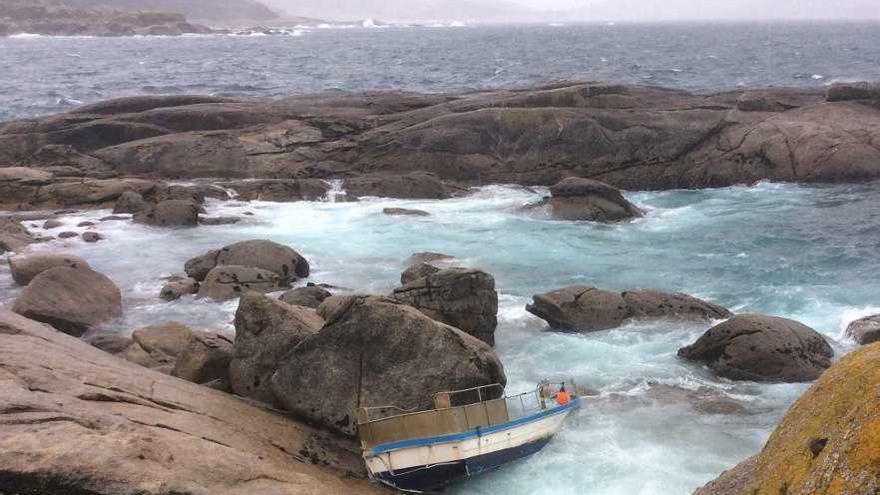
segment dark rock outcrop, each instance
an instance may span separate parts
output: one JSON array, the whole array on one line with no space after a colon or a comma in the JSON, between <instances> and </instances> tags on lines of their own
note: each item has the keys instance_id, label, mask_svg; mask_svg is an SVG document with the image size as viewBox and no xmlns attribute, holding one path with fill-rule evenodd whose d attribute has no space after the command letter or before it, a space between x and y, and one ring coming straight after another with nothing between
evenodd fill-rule
<instances>
[{"instance_id":1,"label":"dark rock outcrop","mask_svg":"<svg viewBox=\"0 0 880 495\"><path fill-rule=\"evenodd\" d=\"M113 209L113 214L132 214L137 213L146 208L147 204L140 193L133 191L124 191L117 199Z\"/></svg>"},{"instance_id":2,"label":"dark rock outcrop","mask_svg":"<svg viewBox=\"0 0 880 495\"><path fill-rule=\"evenodd\" d=\"M0 312L0 411L4 420L0 428L1 492L52 495L118 494L165 495L172 493L318 493L330 495L384 493L363 478L363 460L348 442L230 395L133 365L44 325L8 312Z\"/></svg>"},{"instance_id":3,"label":"dark rock outcrop","mask_svg":"<svg viewBox=\"0 0 880 495\"><path fill-rule=\"evenodd\" d=\"M254 291L265 293L278 291L285 287L280 278L276 273L258 268L236 265L218 265L209 272L203 281L199 285L198 295L220 301L236 298L248 291Z\"/></svg>"},{"instance_id":4,"label":"dark rock outcrop","mask_svg":"<svg viewBox=\"0 0 880 495\"><path fill-rule=\"evenodd\" d=\"M90 232L85 232L81 234L81 237L85 243L94 243L104 239L99 233L88 231Z\"/></svg>"},{"instance_id":5,"label":"dark rock outcrop","mask_svg":"<svg viewBox=\"0 0 880 495\"><path fill-rule=\"evenodd\" d=\"M493 347L495 341L494 334L497 324L498 299L493 276L478 269L458 268L451 268L426 275L394 290L392 295L394 299L418 309L431 318L455 327Z\"/></svg>"},{"instance_id":6,"label":"dark rock outcrop","mask_svg":"<svg viewBox=\"0 0 880 495\"><path fill-rule=\"evenodd\" d=\"M349 195L357 197L369 196L390 197L404 199L447 199L458 193L463 192L463 189L455 188L445 183L437 175L417 172L391 176L385 175L365 175L345 180L343 187Z\"/></svg>"},{"instance_id":7,"label":"dark rock outcrop","mask_svg":"<svg viewBox=\"0 0 880 495\"><path fill-rule=\"evenodd\" d=\"M333 294L322 287L315 285L309 285L309 286L292 289L279 296L279 300L289 304L311 308L316 308L326 299Z\"/></svg>"},{"instance_id":8,"label":"dark rock outcrop","mask_svg":"<svg viewBox=\"0 0 880 495\"><path fill-rule=\"evenodd\" d=\"M386 298L374 297L349 297L335 312L321 331L301 342L288 353L272 378L272 388L275 396L290 412L347 435L356 435L356 408L362 406L392 405L423 408L433 407L433 393L442 390L454 390L495 383L506 384L503 367L491 347L459 330L431 319L415 309Z\"/></svg>"},{"instance_id":9,"label":"dark rock outcrop","mask_svg":"<svg viewBox=\"0 0 880 495\"><path fill-rule=\"evenodd\" d=\"M533 314L545 320L553 328L563 330L584 332L611 329L619 326L630 320L654 320L659 319L689 321L707 321L731 317L731 311L718 305L680 293L670 293L649 289L643 289L628 291L618 294L610 291L579 285L560 289L534 296L532 304L527 305L526 309Z\"/></svg>"},{"instance_id":10,"label":"dark rock outcrop","mask_svg":"<svg viewBox=\"0 0 880 495\"><path fill-rule=\"evenodd\" d=\"M815 380L830 366L834 351L821 335L814 330L793 320L761 315L739 315L711 328L692 345L679 349L678 355L684 359L706 363L716 375L736 380L746 380L772 382L803 382Z\"/></svg>"},{"instance_id":11,"label":"dark rock outcrop","mask_svg":"<svg viewBox=\"0 0 880 495\"><path fill-rule=\"evenodd\" d=\"M570 177L559 182L550 188L551 196L546 197L534 208L545 208L554 220L581 221L612 222L632 219L642 216L641 210L624 198L620 190L601 182L589 179Z\"/></svg>"},{"instance_id":12,"label":"dark rock outcrop","mask_svg":"<svg viewBox=\"0 0 880 495\"><path fill-rule=\"evenodd\" d=\"M122 315L122 302L120 290L109 278L86 267L59 266L42 272L34 277L16 300L12 310L30 319L47 323L65 333L76 336L80 336L93 326Z\"/></svg>"},{"instance_id":13,"label":"dark rock outcrop","mask_svg":"<svg viewBox=\"0 0 880 495\"><path fill-rule=\"evenodd\" d=\"M197 226L199 222L199 208L197 204L190 200L165 200L154 204L148 205L134 214L134 222L139 223L156 226L169 227L190 227Z\"/></svg>"},{"instance_id":14,"label":"dark rock outcrop","mask_svg":"<svg viewBox=\"0 0 880 495\"><path fill-rule=\"evenodd\" d=\"M238 265L258 268L270 271L277 274L282 284L288 284L300 278L308 277L310 269L309 264L299 253L289 247L267 240L250 240L236 243L226 246L218 250L213 250L187 261L185 265L185 271L189 276L198 281L202 281L213 268L219 265Z\"/></svg>"},{"instance_id":15,"label":"dark rock outcrop","mask_svg":"<svg viewBox=\"0 0 880 495\"><path fill-rule=\"evenodd\" d=\"M880 315L874 315L859 319L850 323L847 327L846 331L846 335L854 340L861 345L870 344L876 342L880 342Z\"/></svg>"},{"instance_id":16,"label":"dark rock outcrop","mask_svg":"<svg viewBox=\"0 0 880 495\"><path fill-rule=\"evenodd\" d=\"M383 208L383 214L391 216L416 216L421 217L430 216L430 213L423 210L402 208Z\"/></svg>"},{"instance_id":17,"label":"dark rock outcrop","mask_svg":"<svg viewBox=\"0 0 880 495\"><path fill-rule=\"evenodd\" d=\"M271 378L277 369L283 357L300 342L316 333L324 325L324 320L313 311L297 306L290 305L258 293L249 292L241 297L235 317L236 334L234 348L234 355L229 368L231 389L237 394L271 404L276 402L271 389Z\"/></svg>"},{"instance_id":18,"label":"dark rock outcrop","mask_svg":"<svg viewBox=\"0 0 880 495\"><path fill-rule=\"evenodd\" d=\"M76 268L90 268L89 264L84 260L78 256L62 253L40 252L12 256L9 260L9 264L13 279L15 283L21 286L26 286L39 274L49 269L61 266Z\"/></svg>"}]
</instances>

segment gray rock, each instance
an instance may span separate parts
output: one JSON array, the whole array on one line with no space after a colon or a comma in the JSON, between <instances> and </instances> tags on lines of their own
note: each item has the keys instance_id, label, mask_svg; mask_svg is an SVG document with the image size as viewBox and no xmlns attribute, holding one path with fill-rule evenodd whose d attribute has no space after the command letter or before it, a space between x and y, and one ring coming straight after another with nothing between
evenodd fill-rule
<instances>
[{"instance_id":1,"label":"gray rock","mask_svg":"<svg viewBox=\"0 0 880 495\"><path fill-rule=\"evenodd\" d=\"M139 212L145 208L147 204L141 194L133 191L126 191L121 194L117 200L113 210L113 214L134 214Z\"/></svg>"},{"instance_id":2,"label":"gray rock","mask_svg":"<svg viewBox=\"0 0 880 495\"><path fill-rule=\"evenodd\" d=\"M86 267L73 268L66 266L59 266L42 272L34 277L15 302L13 311L31 319L47 323L59 330L74 336L80 336L93 326L122 315L122 303L120 290L109 278Z\"/></svg>"},{"instance_id":3,"label":"gray rock","mask_svg":"<svg viewBox=\"0 0 880 495\"><path fill-rule=\"evenodd\" d=\"M77 227L83 228L87 227L91 227L97 225L93 222L89 221L84 221L77 224Z\"/></svg>"},{"instance_id":4,"label":"gray rock","mask_svg":"<svg viewBox=\"0 0 880 495\"><path fill-rule=\"evenodd\" d=\"M78 256L62 253L40 252L24 254L14 256L9 259L9 264L13 279L15 283L21 286L26 286L39 274L49 269L61 266L76 268L90 268L89 264L84 260Z\"/></svg>"},{"instance_id":5,"label":"gray rock","mask_svg":"<svg viewBox=\"0 0 880 495\"><path fill-rule=\"evenodd\" d=\"M410 266L422 263L444 262L455 258L454 257L446 254L433 252L419 252L411 255L406 262L408 267Z\"/></svg>"},{"instance_id":6,"label":"gray rock","mask_svg":"<svg viewBox=\"0 0 880 495\"><path fill-rule=\"evenodd\" d=\"M312 285L310 286L297 288L289 290L280 296L279 300L289 304L311 308L317 308L324 300L333 294L320 286Z\"/></svg>"},{"instance_id":7,"label":"gray rock","mask_svg":"<svg viewBox=\"0 0 880 495\"><path fill-rule=\"evenodd\" d=\"M63 224L62 222L56 219L52 219L45 221L42 227L42 228L48 230L57 228L62 226Z\"/></svg>"},{"instance_id":8,"label":"gray rock","mask_svg":"<svg viewBox=\"0 0 880 495\"><path fill-rule=\"evenodd\" d=\"M656 290L646 289L625 291L621 294L628 307L632 317L638 319L664 319L687 320L713 320L729 318L733 315L729 310L718 305L681 293L668 293Z\"/></svg>"},{"instance_id":9,"label":"gray rock","mask_svg":"<svg viewBox=\"0 0 880 495\"><path fill-rule=\"evenodd\" d=\"M80 236L79 235L78 233L71 231L60 232L62 233L58 234L58 239L68 239L76 237Z\"/></svg>"},{"instance_id":10,"label":"gray rock","mask_svg":"<svg viewBox=\"0 0 880 495\"><path fill-rule=\"evenodd\" d=\"M266 293L280 290L285 287L280 278L276 273L258 268L236 265L218 265L210 271L200 284L198 293L199 297L206 297L220 301L231 299L239 297L248 290Z\"/></svg>"},{"instance_id":11,"label":"gray rock","mask_svg":"<svg viewBox=\"0 0 880 495\"><path fill-rule=\"evenodd\" d=\"M83 340L91 345L108 353L116 355L124 352L130 347L133 342L132 338L124 336L114 332L103 332L91 333L90 331L90 335L83 336Z\"/></svg>"},{"instance_id":12,"label":"gray rock","mask_svg":"<svg viewBox=\"0 0 880 495\"><path fill-rule=\"evenodd\" d=\"M396 208L383 208L383 214L391 216L419 216L421 217L430 216L430 213L426 211L416 209Z\"/></svg>"},{"instance_id":13,"label":"gray rock","mask_svg":"<svg viewBox=\"0 0 880 495\"><path fill-rule=\"evenodd\" d=\"M620 190L602 182L584 178L569 177L559 182L550 188L551 196L545 197L538 206L547 209L551 217L557 220L580 221L613 222L632 219L642 216L642 211L637 207L625 199Z\"/></svg>"},{"instance_id":14,"label":"gray rock","mask_svg":"<svg viewBox=\"0 0 880 495\"><path fill-rule=\"evenodd\" d=\"M186 346L179 354L170 375L195 383L202 384L217 380L228 380L228 370L233 351L233 343L222 335L205 332L193 332Z\"/></svg>"},{"instance_id":15,"label":"gray rock","mask_svg":"<svg viewBox=\"0 0 880 495\"><path fill-rule=\"evenodd\" d=\"M191 278L182 278L170 281L162 287L159 297L166 301L171 301L179 299L183 296L198 293L199 287L199 283L195 280Z\"/></svg>"},{"instance_id":16,"label":"gray rock","mask_svg":"<svg viewBox=\"0 0 880 495\"><path fill-rule=\"evenodd\" d=\"M154 369L166 374L171 374L177 360L180 355L188 345L193 333L189 327L177 322L171 322L166 324L146 327L136 330L132 334L133 342L125 352L124 356L127 360L148 368Z\"/></svg>"},{"instance_id":17,"label":"gray rock","mask_svg":"<svg viewBox=\"0 0 880 495\"><path fill-rule=\"evenodd\" d=\"M156 226L171 227L190 227L198 225L199 206L194 202L190 200L177 200L176 199L162 201L158 203L150 205L134 214L134 222L139 223Z\"/></svg>"},{"instance_id":18,"label":"gray rock","mask_svg":"<svg viewBox=\"0 0 880 495\"><path fill-rule=\"evenodd\" d=\"M25 249L28 245L35 242L34 238L29 232L17 219L10 217L0 217L0 254L9 251L16 252L20 252Z\"/></svg>"},{"instance_id":19,"label":"gray rock","mask_svg":"<svg viewBox=\"0 0 880 495\"><path fill-rule=\"evenodd\" d=\"M221 216L219 217L213 217L199 216L199 222L203 225L213 226L220 225L227 225L239 223L242 219L238 217Z\"/></svg>"},{"instance_id":20,"label":"gray rock","mask_svg":"<svg viewBox=\"0 0 880 495\"><path fill-rule=\"evenodd\" d=\"M299 253L289 247L267 240L248 240L228 245L218 250L213 250L187 261L185 265L185 270L188 275L198 281L204 280L210 270L219 265L237 265L265 269L277 274L283 284L288 284L300 278L308 277L310 269L309 264Z\"/></svg>"},{"instance_id":21,"label":"gray rock","mask_svg":"<svg viewBox=\"0 0 880 495\"><path fill-rule=\"evenodd\" d=\"M88 243L94 243L99 241L103 239L103 238L99 233L95 232L84 232L81 236L83 240Z\"/></svg>"},{"instance_id":22,"label":"gray rock","mask_svg":"<svg viewBox=\"0 0 880 495\"><path fill-rule=\"evenodd\" d=\"M853 321L847 326L846 335L861 345L865 345L880 341L880 315L873 315Z\"/></svg>"},{"instance_id":23,"label":"gray rock","mask_svg":"<svg viewBox=\"0 0 880 495\"><path fill-rule=\"evenodd\" d=\"M685 359L705 363L716 375L735 380L745 380L769 382L803 382L815 380L830 366L834 352L824 338L814 330L793 320L761 315L739 315L711 328L692 345L679 349L678 355Z\"/></svg>"},{"instance_id":24,"label":"gray rock","mask_svg":"<svg viewBox=\"0 0 880 495\"><path fill-rule=\"evenodd\" d=\"M420 278L440 271L440 268L427 263L418 263L410 266L401 273L400 280L401 284L405 285Z\"/></svg>"},{"instance_id":25,"label":"gray rock","mask_svg":"<svg viewBox=\"0 0 880 495\"><path fill-rule=\"evenodd\" d=\"M503 366L491 347L459 330L431 319L415 309L386 298L374 297L350 297L333 315L320 332L302 341L287 354L272 379L272 388L275 396L288 411L346 435L354 436L356 432L356 409L360 406L393 405L423 409L433 407L433 393L443 390L454 390L495 383L506 384Z\"/></svg>"},{"instance_id":26,"label":"gray rock","mask_svg":"<svg viewBox=\"0 0 880 495\"><path fill-rule=\"evenodd\" d=\"M493 346L495 341L494 334L497 324L498 299L493 276L478 269L458 268L451 268L427 275L394 290L392 295L394 299L418 309L431 318L455 327Z\"/></svg>"},{"instance_id":27,"label":"gray rock","mask_svg":"<svg viewBox=\"0 0 880 495\"><path fill-rule=\"evenodd\" d=\"M626 302L620 294L587 286L571 286L546 293L535 295L532 303L526 306L527 311L545 320L553 328L562 330L582 332L604 330L617 327L624 323L631 315Z\"/></svg>"},{"instance_id":28,"label":"gray rock","mask_svg":"<svg viewBox=\"0 0 880 495\"><path fill-rule=\"evenodd\" d=\"M234 356L230 364L229 373L231 389L237 394L271 404L276 402L272 393L270 380L281 360L291 349L308 337L316 333L324 325L324 320L313 311L303 307L290 305L255 292L247 292L241 297L235 319L236 334L234 348Z\"/></svg>"}]
</instances>

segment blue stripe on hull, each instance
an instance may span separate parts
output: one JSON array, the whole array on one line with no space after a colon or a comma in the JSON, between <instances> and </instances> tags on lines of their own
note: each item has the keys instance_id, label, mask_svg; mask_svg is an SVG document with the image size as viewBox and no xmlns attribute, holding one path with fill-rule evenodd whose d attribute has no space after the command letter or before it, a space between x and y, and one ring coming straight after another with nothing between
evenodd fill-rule
<instances>
[{"instance_id":1,"label":"blue stripe on hull","mask_svg":"<svg viewBox=\"0 0 880 495\"><path fill-rule=\"evenodd\" d=\"M425 491L433 491L458 480L497 468L502 465L517 459L531 455L541 450L553 438L549 436L520 446L470 458L465 460L431 466L421 466L398 470L392 473L388 471L377 474L377 478L384 482L404 490Z\"/></svg>"}]
</instances>

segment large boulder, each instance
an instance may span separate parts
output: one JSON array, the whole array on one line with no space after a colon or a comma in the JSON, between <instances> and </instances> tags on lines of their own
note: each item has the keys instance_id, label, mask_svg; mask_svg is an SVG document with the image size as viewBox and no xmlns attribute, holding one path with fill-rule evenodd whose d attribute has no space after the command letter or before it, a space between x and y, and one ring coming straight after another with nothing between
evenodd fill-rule
<instances>
[{"instance_id":1,"label":"large boulder","mask_svg":"<svg viewBox=\"0 0 880 495\"><path fill-rule=\"evenodd\" d=\"M362 406L396 405L400 407L425 409L433 407L433 395L439 391L463 389L495 383L506 384L503 366L491 347L459 330L431 319L415 309L387 298L354 296L347 299L335 312L321 331L303 341L289 352L272 378L272 389L277 399L291 412L346 435L354 436L357 430L356 409Z\"/></svg>"},{"instance_id":2,"label":"large boulder","mask_svg":"<svg viewBox=\"0 0 880 495\"><path fill-rule=\"evenodd\" d=\"M150 326L135 330L132 334L133 342L125 352L124 358L141 366L159 371L166 374L171 374L179 357L187 347L193 335L193 330L179 322L171 322L166 324Z\"/></svg>"},{"instance_id":3,"label":"large boulder","mask_svg":"<svg viewBox=\"0 0 880 495\"><path fill-rule=\"evenodd\" d=\"M33 278L15 302L13 311L29 318L49 324L61 331L76 336L81 336L91 327L122 315L122 303L121 292L114 282L107 277L86 267L59 266L44 271Z\"/></svg>"},{"instance_id":4,"label":"large boulder","mask_svg":"<svg viewBox=\"0 0 880 495\"><path fill-rule=\"evenodd\" d=\"M418 309L431 318L453 326L493 346L495 341L494 334L497 324L498 299L493 276L478 269L458 268L451 268L426 275L394 290L392 298Z\"/></svg>"},{"instance_id":5,"label":"large boulder","mask_svg":"<svg viewBox=\"0 0 880 495\"><path fill-rule=\"evenodd\" d=\"M271 271L277 274L283 284L288 284L300 278L308 277L310 269L309 264L299 253L289 247L267 240L249 240L228 245L218 250L212 250L200 256L191 259L185 263L185 270L188 275L198 281L202 281L213 268L219 265L237 265L253 267Z\"/></svg>"},{"instance_id":6,"label":"large boulder","mask_svg":"<svg viewBox=\"0 0 880 495\"><path fill-rule=\"evenodd\" d=\"M384 491L364 479L362 458L346 440L227 394L133 365L42 324L6 311L0 311L0 458L0 492L11 494L76 495L254 494L380 494Z\"/></svg>"},{"instance_id":7,"label":"large boulder","mask_svg":"<svg viewBox=\"0 0 880 495\"><path fill-rule=\"evenodd\" d=\"M573 177L569 177L557 183L550 188L551 196L545 197L539 205L546 208L551 217L558 220L580 221L613 222L632 219L642 216L644 212L624 198L620 190L607 184L595 180Z\"/></svg>"},{"instance_id":8,"label":"large boulder","mask_svg":"<svg viewBox=\"0 0 880 495\"><path fill-rule=\"evenodd\" d=\"M640 289L623 292L621 295L626 303L632 317L638 319L668 319L691 320L712 320L729 318L733 315L727 308L681 293L670 293L649 289Z\"/></svg>"},{"instance_id":9,"label":"large boulder","mask_svg":"<svg viewBox=\"0 0 880 495\"><path fill-rule=\"evenodd\" d=\"M316 308L328 297L332 296L332 293L326 289L317 285L309 285L309 286L292 289L286 292L279 297L280 300L288 304L312 308Z\"/></svg>"},{"instance_id":10,"label":"large boulder","mask_svg":"<svg viewBox=\"0 0 880 495\"><path fill-rule=\"evenodd\" d=\"M190 200L184 200L174 199L159 202L155 204L151 204L136 212L134 216L134 222L139 223L156 226L171 227L192 227L198 225L199 206L194 202Z\"/></svg>"},{"instance_id":11,"label":"large boulder","mask_svg":"<svg viewBox=\"0 0 880 495\"><path fill-rule=\"evenodd\" d=\"M263 293L275 292L285 287L280 278L276 273L258 268L236 265L218 265L209 272L204 281L200 283L198 293L199 297L206 297L220 301L237 298L247 291L257 291Z\"/></svg>"},{"instance_id":12,"label":"large boulder","mask_svg":"<svg viewBox=\"0 0 880 495\"><path fill-rule=\"evenodd\" d=\"M787 412L759 454L734 468L696 492L697 495L786 494L813 494L846 495L879 493L880 475L877 468L880 457L880 365L880 344L872 344L860 348L833 365L795 403Z\"/></svg>"},{"instance_id":13,"label":"large boulder","mask_svg":"<svg viewBox=\"0 0 880 495\"><path fill-rule=\"evenodd\" d=\"M10 251L15 252L20 252L28 246L36 241L26 228L16 219L11 217L0 217L0 254Z\"/></svg>"},{"instance_id":14,"label":"large boulder","mask_svg":"<svg viewBox=\"0 0 880 495\"><path fill-rule=\"evenodd\" d=\"M623 324L631 315L626 302L620 294L592 287L578 285L562 288L546 293L535 295L532 303L526 306L527 311L545 320L552 328L570 331L590 331L603 330L617 327Z\"/></svg>"},{"instance_id":15,"label":"large boulder","mask_svg":"<svg viewBox=\"0 0 880 495\"><path fill-rule=\"evenodd\" d=\"M846 331L846 335L860 344L864 345L876 342L880 342L880 314L859 319L850 323L847 327Z\"/></svg>"},{"instance_id":16,"label":"large boulder","mask_svg":"<svg viewBox=\"0 0 880 495\"><path fill-rule=\"evenodd\" d=\"M735 316L724 322L711 328L692 345L679 349L678 354L682 358L707 364L712 371L719 376L735 380L746 380L772 382L803 382L815 380L830 366L834 352L826 340L814 330L798 322L783 318L752 314Z\"/></svg>"},{"instance_id":17,"label":"large boulder","mask_svg":"<svg viewBox=\"0 0 880 495\"><path fill-rule=\"evenodd\" d=\"M76 268L90 268L89 264L84 260L78 256L62 253L40 252L24 254L14 256L9 259L9 265L15 283L21 286L26 286L39 274L49 269L61 266Z\"/></svg>"},{"instance_id":18,"label":"large boulder","mask_svg":"<svg viewBox=\"0 0 880 495\"><path fill-rule=\"evenodd\" d=\"M712 303L681 293L671 293L650 289L640 289L628 291L619 294L605 290L579 285L556 290L543 294L534 295L532 304L527 305L526 310L547 321L552 328L563 330L584 332L616 328L631 319L643 320L708 321L731 317L732 313L727 309Z\"/></svg>"},{"instance_id":19,"label":"large boulder","mask_svg":"<svg viewBox=\"0 0 880 495\"><path fill-rule=\"evenodd\" d=\"M228 370L233 352L233 345L231 341L222 335L206 332L193 332L184 348L178 355L170 375L195 383L203 384L217 380L224 382L228 382Z\"/></svg>"},{"instance_id":20,"label":"large boulder","mask_svg":"<svg viewBox=\"0 0 880 495\"><path fill-rule=\"evenodd\" d=\"M229 367L230 387L236 394L268 403L275 403L270 381L282 358L294 347L302 341L316 333L324 325L324 320L313 311L303 307L290 305L255 292L247 292L241 297L235 317L236 336L234 343L234 354Z\"/></svg>"},{"instance_id":21,"label":"large boulder","mask_svg":"<svg viewBox=\"0 0 880 495\"><path fill-rule=\"evenodd\" d=\"M113 209L113 214L132 214L137 213L147 207L147 204L140 193L133 191L125 191L117 199Z\"/></svg>"}]
</instances>

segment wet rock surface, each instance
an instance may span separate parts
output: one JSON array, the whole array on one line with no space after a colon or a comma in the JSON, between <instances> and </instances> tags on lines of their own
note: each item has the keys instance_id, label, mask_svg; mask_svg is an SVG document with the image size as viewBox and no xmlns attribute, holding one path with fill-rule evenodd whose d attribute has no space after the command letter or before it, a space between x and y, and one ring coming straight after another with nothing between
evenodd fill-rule
<instances>
[{"instance_id":1,"label":"wet rock surface","mask_svg":"<svg viewBox=\"0 0 880 495\"><path fill-rule=\"evenodd\" d=\"M210 271L217 266L224 265L236 265L252 267L270 271L278 276L282 284L286 284L308 276L310 270L308 262L298 253L289 247L267 240L248 240L228 245L218 250L212 250L200 256L191 259L185 263L185 271L189 276L198 281L204 280Z\"/></svg>"},{"instance_id":2,"label":"wet rock surface","mask_svg":"<svg viewBox=\"0 0 880 495\"><path fill-rule=\"evenodd\" d=\"M328 290L316 285L312 285L304 287L296 288L286 292L279 297L281 301L289 304L311 308L316 308L326 299L333 294Z\"/></svg>"},{"instance_id":3,"label":"wet rock surface","mask_svg":"<svg viewBox=\"0 0 880 495\"><path fill-rule=\"evenodd\" d=\"M618 327L631 320L650 320L707 321L731 317L732 313L727 309L712 303L681 293L670 293L649 289L640 289L618 293L587 286L578 285L563 288L533 296L533 302L526 307L527 311L545 320L553 329L584 332L610 329Z\"/></svg>"},{"instance_id":4,"label":"wet rock surface","mask_svg":"<svg viewBox=\"0 0 880 495\"><path fill-rule=\"evenodd\" d=\"M454 390L495 383L506 384L503 367L491 347L459 330L431 319L415 309L386 298L353 296L345 299L320 332L305 339L288 353L272 378L272 389L276 398L291 412L346 435L356 435L356 410L358 406L395 405L409 407L428 408L433 406L433 393L438 390ZM424 387L425 382L431 384L430 390ZM319 381L323 387L314 387Z\"/></svg>"},{"instance_id":5,"label":"wet rock surface","mask_svg":"<svg viewBox=\"0 0 880 495\"><path fill-rule=\"evenodd\" d=\"M692 345L679 349L678 356L688 360L704 362L716 375L736 380L780 382L803 382L815 380L830 366L834 351L822 336L814 330L793 320L762 315L739 315L711 328Z\"/></svg>"},{"instance_id":6,"label":"wet rock surface","mask_svg":"<svg viewBox=\"0 0 880 495\"><path fill-rule=\"evenodd\" d=\"M148 205L134 214L134 222L139 223L156 226L169 227L190 227L197 226L199 222L199 209L196 203L189 200L165 200L152 205Z\"/></svg>"},{"instance_id":7,"label":"wet rock surface","mask_svg":"<svg viewBox=\"0 0 880 495\"><path fill-rule=\"evenodd\" d=\"M220 301L236 298L248 291L257 291L262 293L275 292L285 287L280 278L276 273L258 268L235 265L218 265L210 271L199 285L198 295Z\"/></svg>"},{"instance_id":8,"label":"wet rock surface","mask_svg":"<svg viewBox=\"0 0 880 495\"><path fill-rule=\"evenodd\" d=\"M478 269L458 268L450 268L425 275L408 283L402 287L393 290L392 298L419 310L431 318L455 327L491 346L495 344L494 332L497 326L498 298L493 276Z\"/></svg>"},{"instance_id":9,"label":"wet rock surface","mask_svg":"<svg viewBox=\"0 0 880 495\"><path fill-rule=\"evenodd\" d=\"M880 315L872 315L852 322L847 326L846 335L854 340L861 345L870 344L876 342L880 342Z\"/></svg>"},{"instance_id":10,"label":"wet rock surface","mask_svg":"<svg viewBox=\"0 0 880 495\"><path fill-rule=\"evenodd\" d=\"M638 207L626 200L620 190L601 182L589 179L570 177L557 183L550 188L551 196L546 197L533 208L546 208L551 218L558 220L579 221L614 222L633 219L642 216L643 212Z\"/></svg>"}]
</instances>

